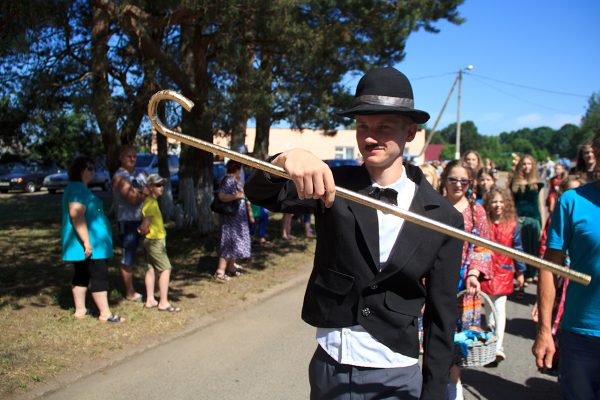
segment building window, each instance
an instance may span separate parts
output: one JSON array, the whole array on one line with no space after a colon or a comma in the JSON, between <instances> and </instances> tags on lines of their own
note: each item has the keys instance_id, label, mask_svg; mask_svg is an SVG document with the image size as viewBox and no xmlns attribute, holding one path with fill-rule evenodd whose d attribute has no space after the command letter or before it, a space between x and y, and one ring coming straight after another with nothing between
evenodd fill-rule
<instances>
[{"instance_id":1,"label":"building window","mask_svg":"<svg viewBox=\"0 0 600 400\"><path fill-rule=\"evenodd\" d=\"M336 146L335 149L335 159L354 159L354 147L349 146L343 147L345 146Z\"/></svg>"}]
</instances>

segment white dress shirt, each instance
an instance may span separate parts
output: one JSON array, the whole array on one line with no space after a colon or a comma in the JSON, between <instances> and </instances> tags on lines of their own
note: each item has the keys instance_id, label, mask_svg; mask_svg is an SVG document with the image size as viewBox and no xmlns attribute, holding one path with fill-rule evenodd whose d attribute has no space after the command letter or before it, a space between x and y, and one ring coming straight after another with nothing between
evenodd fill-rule
<instances>
[{"instance_id":1,"label":"white dress shirt","mask_svg":"<svg viewBox=\"0 0 600 400\"><path fill-rule=\"evenodd\" d=\"M418 359L395 352L372 336L360 325L341 328L317 328L316 336L318 344L334 359L341 364L375 368L384 368L405 367L417 364ZM404 223L404 219L377 210L378 220L380 270L387 260L391 252ZM383 188L392 188L398 192L398 207L407 211L414 197L416 186L414 182L407 178L405 167L402 174L399 180L389 186L383 187L373 182L373 186Z\"/></svg>"}]
</instances>

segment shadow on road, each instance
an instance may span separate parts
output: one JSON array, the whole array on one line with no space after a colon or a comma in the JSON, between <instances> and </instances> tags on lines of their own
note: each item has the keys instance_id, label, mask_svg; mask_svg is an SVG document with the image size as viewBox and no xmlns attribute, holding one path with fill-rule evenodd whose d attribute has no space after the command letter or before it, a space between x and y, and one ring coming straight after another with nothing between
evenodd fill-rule
<instances>
[{"instance_id":1,"label":"shadow on road","mask_svg":"<svg viewBox=\"0 0 600 400\"><path fill-rule=\"evenodd\" d=\"M528 339L534 340L536 335L536 324L531 319L517 318L514 318L507 320L506 333L521 337Z\"/></svg>"},{"instance_id":2,"label":"shadow on road","mask_svg":"<svg viewBox=\"0 0 600 400\"><path fill-rule=\"evenodd\" d=\"M521 298L518 297L518 294L519 293L515 292L508 296L508 300L512 302L526 306L531 306L536 303L537 297L537 296L534 291L534 293L522 292L521 294Z\"/></svg>"},{"instance_id":3,"label":"shadow on road","mask_svg":"<svg viewBox=\"0 0 600 400\"><path fill-rule=\"evenodd\" d=\"M465 392L465 399L493 399L528 400L558 400L560 397L557 383L552 381L534 377L527 379L526 385L519 384L481 370L475 369L464 369L462 372L463 387Z\"/></svg>"}]
</instances>

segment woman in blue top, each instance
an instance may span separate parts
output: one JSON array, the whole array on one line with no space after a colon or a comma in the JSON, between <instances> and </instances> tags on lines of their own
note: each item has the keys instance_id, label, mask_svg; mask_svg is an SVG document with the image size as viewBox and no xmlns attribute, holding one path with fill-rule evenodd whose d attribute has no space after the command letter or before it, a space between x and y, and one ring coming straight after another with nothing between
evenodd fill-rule
<instances>
[{"instance_id":1,"label":"woman in blue top","mask_svg":"<svg viewBox=\"0 0 600 400\"><path fill-rule=\"evenodd\" d=\"M108 276L107 259L113 257L112 238L112 232L110 224L104 213L102 201L91 192L87 186L94 174L95 166L93 161L87 157L77 157L68 169L69 183L65 189L62 199L62 221L61 236L63 261L69 261L74 263L75 271L72 282L72 290L75 307L74 319L84 319L88 313L85 304L86 293L89 285L95 303L99 311L99 320L106 322L125 322L124 318L111 313L108 303Z\"/></svg>"}]
</instances>

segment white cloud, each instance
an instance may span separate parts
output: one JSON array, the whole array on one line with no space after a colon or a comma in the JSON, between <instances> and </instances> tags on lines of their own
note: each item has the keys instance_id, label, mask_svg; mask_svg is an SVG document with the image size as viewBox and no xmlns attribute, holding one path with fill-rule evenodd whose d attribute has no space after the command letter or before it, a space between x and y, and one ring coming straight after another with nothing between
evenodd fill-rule
<instances>
[{"instance_id":1,"label":"white cloud","mask_svg":"<svg viewBox=\"0 0 600 400\"><path fill-rule=\"evenodd\" d=\"M489 112L481 115L478 119L479 122L484 123L495 123L501 121L504 115L498 112Z\"/></svg>"},{"instance_id":2,"label":"white cloud","mask_svg":"<svg viewBox=\"0 0 600 400\"><path fill-rule=\"evenodd\" d=\"M552 122L549 124L552 128L557 129L561 128L564 124L572 124L579 125L581 121L582 115L566 114L554 114L552 117Z\"/></svg>"},{"instance_id":3,"label":"white cloud","mask_svg":"<svg viewBox=\"0 0 600 400\"><path fill-rule=\"evenodd\" d=\"M538 113L532 113L520 116L515 119L515 124L518 126L523 127L527 126L528 127L535 127L544 125L542 122L544 119L542 115Z\"/></svg>"},{"instance_id":4,"label":"white cloud","mask_svg":"<svg viewBox=\"0 0 600 400\"><path fill-rule=\"evenodd\" d=\"M514 121L515 130L526 127L531 128L535 128L543 126L547 126L553 129L558 129L567 124L572 124L579 125L582 115L574 114L564 114L560 113L544 116L538 113L532 113L517 117Z\"/></svg>"}]
</instances>

